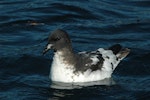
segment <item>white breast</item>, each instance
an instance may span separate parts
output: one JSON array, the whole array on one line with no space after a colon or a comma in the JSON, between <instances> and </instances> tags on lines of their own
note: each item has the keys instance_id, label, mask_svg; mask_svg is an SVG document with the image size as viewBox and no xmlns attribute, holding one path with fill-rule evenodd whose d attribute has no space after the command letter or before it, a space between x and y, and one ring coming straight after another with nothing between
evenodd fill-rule
<instances>
[{"instance_id":1,"label":"white breast","mask_svg":"<svg viewBox=\"0 0 150 100\"><path fill-rule=\"evenodd\" d=\"M50 77L52 81L65 82L72 82L73 81L72 77L73 73L73 66L69 65L65 62L63 60L62 55L61 57L62 53L60 52L56 52L54 56L52 64L51 69Z\"/></svg>"},{"instance_id":2,"label":"white breast","mask_svg":"<svg viewBox=\"0 0 150 100\"><path fill-rule=\"evenodd\" d=\"M66 64L68 63L64 61L62 56L62 52L56 52L54 56L52 65L51 70L50 77L52 81L63 82L68 82L66 83L75 82L85 82L96 81L101 80L106 78L110 78L113 71L111 67L110 61L109 61L104 57L105 59L103 66L103 68L101 70L91 71L91 69L89 69L84 72L80 72L74 73L74 66L72 65ZM103 56L107 55L107 54L106 54L104 53L103 52ZM112 54L108 54L109 55L110 55Z\"/></svg>"}]
</instances>

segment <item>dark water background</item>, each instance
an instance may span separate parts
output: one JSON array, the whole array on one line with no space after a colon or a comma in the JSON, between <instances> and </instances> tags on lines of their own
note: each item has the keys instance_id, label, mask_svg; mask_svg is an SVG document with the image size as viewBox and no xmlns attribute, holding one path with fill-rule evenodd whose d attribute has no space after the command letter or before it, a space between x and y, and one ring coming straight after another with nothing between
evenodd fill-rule
<instances>
[{"instance_id":1,"label":"dark water background","mask_svg":"<svg viewBox=\"0 0 150 100\"><path fill-rule=\"evenodd\" d=\"M150 0L0 0L0 100L56 100L60 99L77 100L150 100ZM80 89L62 90L50 88L49 71L52 60L52 52L49 52L46 56L42 56L42 51L44 47L47 42L47 38L50 32L58 28L66 30L69 34L72 40L75 51L94 50L100 47L106 48L116 43L119 43L126 47L130 48L132 50L130 54L126 59L121 62L113 74L113 78L117 84L108 86L96 86L84 87Z\"/></svg>"}]
</instances>

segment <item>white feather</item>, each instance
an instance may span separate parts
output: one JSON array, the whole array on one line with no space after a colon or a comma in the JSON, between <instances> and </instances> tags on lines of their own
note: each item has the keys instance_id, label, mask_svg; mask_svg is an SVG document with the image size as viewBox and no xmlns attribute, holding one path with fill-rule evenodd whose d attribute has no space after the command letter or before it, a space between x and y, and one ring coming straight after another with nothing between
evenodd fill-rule
<instances>
[{"instance_id":1,"label":"white feather","mask_svg":"<svg viewBox=\"0 0 150 100\"><path fill-rule=\"evenodd\" d=\"M63 82L85 82L96 81L101 80L106 78L110 78L112 73L111 64L107 62L110 62L105 59L104 65L102 69L101 70L91 71L91 69L89 69L84 72L83 73L79 71L78 73L74 73L74 66L72 65L70 65L63 61L62 54L62 52L56 52L54 56L52 65L50 77L52 81ZM110 55L111 53L109 51L107 52L101 50L101 52L106 52L104 53L103 54L104 57L109 54ZM95 57L96 57L95 55L94 58L92 58L96 61L94 62L95 64L98 60Z\"/></svg>"},{"instance_id":2,"label":"white feather","mask_svg":"<svg viewBox=\"0 0 150 100\"><path fill-rule=\"evenodd\" d=\"M99 55L94 55L96 56L93 56L90 58L92 61L91 65L96 65L99 61L100 60L96 57Z\"/></svg>"}]
</instances>

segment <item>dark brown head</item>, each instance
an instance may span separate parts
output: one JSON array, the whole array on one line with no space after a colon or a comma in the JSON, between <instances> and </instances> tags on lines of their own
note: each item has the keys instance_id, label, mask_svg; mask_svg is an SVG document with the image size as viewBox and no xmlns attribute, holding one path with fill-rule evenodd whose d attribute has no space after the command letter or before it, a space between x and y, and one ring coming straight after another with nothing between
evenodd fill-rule
<instances>
[{"instance_id":1,"label":"dark brown head","mask_svg":"<svg viewBox=\"0 0 150 100\"><path fill-rule=\"evenodd\" d=\"M44 48L43 54L45 54L48 50L52 49L56 51L59 50L63 49L64 48L71 49L71 42L69 37L66 31L60 29L56 29L58 30L53 31L50 35L48 39L48 45L47 43L45 50Z\"/></svg>"}]
</instances>

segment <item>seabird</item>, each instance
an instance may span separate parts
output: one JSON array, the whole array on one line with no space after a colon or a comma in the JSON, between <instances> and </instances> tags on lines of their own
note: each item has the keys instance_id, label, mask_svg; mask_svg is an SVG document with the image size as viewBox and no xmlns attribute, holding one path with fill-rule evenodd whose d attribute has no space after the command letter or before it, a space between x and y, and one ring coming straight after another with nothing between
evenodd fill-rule
<instances>
[{"instance_id":1,"label":"seabird","mask_svg":"<svg viewBox=\"0 0 150 100\"><path fill-rule=\"evenodd\" d=\"M58 30L53 31L48 38L48 45L47 43L45 50L44 48L43 54L44 54L51 49L55 50L54 51L54 55L52 65L50 71L50 79L55 82L75 83L76 82L89 82L102 80L108 78L110 78L113 72L122 59L126 57L129 54L130 50L131 49L125 48L121 48L123 47L119 44L116 44L108 48L104 49L105 48L100 48L94 51L88 52L90 51L86 51L77 53L76 54L73 50L72 46L71 41L67 32L61 29L56 29Z\"/></svg>"}]
</instances>

